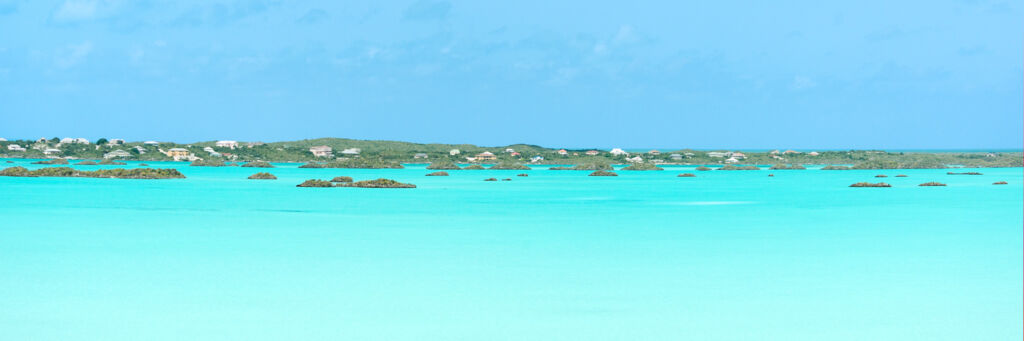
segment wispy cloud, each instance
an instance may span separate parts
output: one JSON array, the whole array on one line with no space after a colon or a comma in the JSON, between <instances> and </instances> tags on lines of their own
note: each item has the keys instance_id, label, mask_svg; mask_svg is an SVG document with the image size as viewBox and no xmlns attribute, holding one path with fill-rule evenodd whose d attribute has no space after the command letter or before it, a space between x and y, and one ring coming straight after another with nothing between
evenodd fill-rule
<instances>
[{"instance_id":1,"label":"wispy cloud","mask_svg":"<svg viewBox=\"0 0 1024 341\"><path fill-rule=\"evenodd\" d=\"M58 53L55 59L55 65L60 68L65 69L72 67L81 63L93 50L93 45L91 41L86 41L78 44L71 44L62 49Z\"/></svg>"}]
</instances>

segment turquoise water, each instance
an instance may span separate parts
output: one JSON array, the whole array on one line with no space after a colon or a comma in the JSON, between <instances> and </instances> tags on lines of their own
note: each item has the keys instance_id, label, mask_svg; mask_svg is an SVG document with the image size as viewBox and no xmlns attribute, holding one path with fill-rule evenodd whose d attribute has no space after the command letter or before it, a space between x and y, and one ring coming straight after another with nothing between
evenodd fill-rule
<instances>
[{"instance_id":1,"label":"turquoise water","mask_svg":"<svg viewBox=\"0 0 1024 341\"><path fill-rule=\"evenodd\" d=\"M621 172L619 177L589 177L582 171L518 171L450 171L451 177L427 177L423 164L400 170L298 169L295 163L269 170L279 181L245 180L248 175L266 169L186 167L183 163L149 163L154 167L177 167L189 178L178 180L140 180L0 177L0 340L687 340L1018 340L1022 338L1022 227L1024 223L1024 172L1020 169L980 169L984 176L948 176L945 170L860 171L696 171L697 178L676 178L694 167L670 167L660 172ZM328 179L343 174L360 180L385 177L419 185L417 189L294 188L308 178ZM848 188L850 183L880 180L893 184L894 188ZM949 187L917 187L928 180L948 183ZM34 167L26 159L0 165ZM487 177L512 178L509 182L482 182ZM87 170L119 166L81 166Z\"/></svg>"}]
</instances>

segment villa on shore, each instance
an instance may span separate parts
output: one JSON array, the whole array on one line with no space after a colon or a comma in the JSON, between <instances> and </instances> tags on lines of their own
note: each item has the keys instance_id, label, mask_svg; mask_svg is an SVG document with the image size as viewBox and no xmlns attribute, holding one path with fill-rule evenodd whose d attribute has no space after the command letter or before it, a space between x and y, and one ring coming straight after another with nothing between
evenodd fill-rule
<instances>
[{"instance_id":1,"label":"villa on shore","mask_svg":"<svg viewBox=\"0 0 1024 341\"><path fill-rule=\"evenodd\" d=\"M329 157L333 156L333 151L331 147L324 145L319 146L315 146L308 149L315 157Z\"/></svg>"},{"instance_id":2,"label":"villa on shore","mask_svg":"<svg viewBox=\"0 0 1024 341\"><path fill-rule=\"evenodd\" d=\"M496 155L488 151L487 151L480 153L475 156L475 160L479 161L492 160L496 160Z\"/></svg>"}]
</instances>

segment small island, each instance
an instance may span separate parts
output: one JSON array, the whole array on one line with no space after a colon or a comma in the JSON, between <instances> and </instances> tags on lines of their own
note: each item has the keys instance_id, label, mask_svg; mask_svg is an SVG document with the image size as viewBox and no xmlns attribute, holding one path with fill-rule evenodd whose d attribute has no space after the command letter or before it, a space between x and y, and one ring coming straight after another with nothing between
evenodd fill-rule
<instances>
[{"instance_id":1,"label":"small island","mask_svg":"<svg viewBox=\"0 0 1024 341\"><path fill-rule=\"evenodd\" d=\"M335 187L334 184L328 181L316 179L309 179L295 186L297 187L307 187L318 188Z\"/></svg>"},{"instance_id":2,"label":"small island","mask_svg":"<svg viewBox=\"0 0 1024 341\"><path fill-rule=\"evenodd\" d=\"M52 165L68 165L69 163L70 162L66 159L61 158L57 158L53 159L45 160L33 162L30 164Z\"/></svg>"},{"instance_id":3,"label":"small island","mask_svg":"<svg viewBox=\"0 0 1024 341\"><path fill-rule=\"evenodd\" d=\"M773 170L806 170L806 169L803 165L799 164L775 164L768 169Z\"/></svg>"},{"instance_id":4,"label":"small island","mask_svg":"<svg viewBox=\"0 0 1024 341\"><path fill-rule=\"evenodd\" d=\"M495 178L488 178L486 179L482 180L484 181L497 181L497 179Z\"/></svg>"},{"instance_id":5,"label":"small island","mask_svg":"<svg viewBox=\"0 0 1024 341\"><path fill-rule=\"evenodd\" d=\"M333 178L330 182L339 183L351 183L354 181L352 177L346 176L338 176Z\"/></svg>"},{"instance_id":6,"label":"small island","mask_svg":"<svg viewBox=\"0 0 1024 341\"><path fill-rule=\"evenodd\" d=\"M531 168L522 164L513 162L500 162L492 166L488 169L495 170L531 170Z\"/></svg>"},{"instance_id":7,"label":"small island","mask_svg":"<svg viewBox=\"0 0 1024 341\"><path fill-rule=\"evenodd\" d=\"M851 185L848 187L892 187L891 185L883 182L879 183L860 182Z\"/></svg>"},{"instance_id":8,"label":"small island","mask_svg":"<svg viewBox=\"0 0 1024 341\"><path fill-rule=\"evenodd\" d=\"M248 177L248 179L255 180L276 180L277 178L276 176L270 173L264 172L258 172Z\"/></svg>"},{"instance_id":9,"label":"small island","mask_svg":"<svg viewBox=\"0 0 1024 341\"><path fill-rule=\"evenodd\" d=\"M528 177L529 175L530 174L522 173L521 174L517 174L518 177Z\"/></svg>"},{"instance_id":10,"label":"small island","mask_svg":"<svg viewBox=\"0 0 1024 341\"><path fill-rule=\"evenodd\" d=\"M415 184L402 183L394 180L382 178L380 178L373 180L365 180L352 183L340 183L334 186L339 187L371 188L416 188Z\"/></svg>"},{"instance_id":11,"label":"small island","mask_svg":"<svg viewBox=\"0 0 1024 341\"><path fill-rule=\"evenodd\" d=\"M907 175L903 174L899 174L894 177L908 177Z\"/></svg>"},{"instance_id":12,"label":"small island","mask_svg":"<svg viewBox=\"0 0 1024 341\"><path fill-rule=\"evenodd\" d=\"M718 168L717 170L733 171L742 170L760 170L760 168L751 165L747 166L725 165L725 166Z\"/></svg>"},{"instance_id":13,"label":"small island","mask_svg":"<svg viewBox=\"0 0 1024 341\"><path fill-rule=\"evenodd\" d=\"M243 164L241 167L260 168L275 168L275 166L274 166L268 162L262 161L254 161Z\"/></svg>"},{"instance_id":14,"label":"small island","mask_svg":"<svg viewBox=\"0 0 1024 341\"><path fill-rule=\"evenodd\" d=\"M823 170L850 170L851 168L847 166L837 165L828 165L820 169Z\"/></svg>"},{"instance_id":15,"label":"small island","mask_svg":"<svg viewBox=\"0 0 1024 341\"><path fill-rule=\"evenodd\" d=\"M947 186L946 184L937 182L927 182L925 183L919 184L919 186L926 186L924 187L933 186Z\"/></svg>"},{"instance_id":16,"label":"small island","mask_svg":"<svg viewBox=\"0 0 1024 341\"><path fill-rule=\"evenodd\" d=\"M660 171L664 169L653 164L647 163L634 163L630 165L621 169L623 171Z\"/></svg>"},{"instance_id":17,"label":"small island","mask_svg":"<svg viewBox=\"0 0 1024 341\"><path fill-rule=\"evenodd\" d=\"M708 171L712 170L711 168L704 166L700 166L695 168L696 171Z\"/></svg>"},{"instance_id":18,"label":"small island","mask_svg":"<svg viewBox=\"0 0 1024 341\"><path fill-rule=\"evenodd\" d=\"M590 171L599 170L612 170L613 168L610 164L604 163L587 163L575 165L571 167L552 167L548 170L592 170Z\"/></svg>"},{"instance_id":19,"label":"small island","mask_svg":"<svg viewBox=\"0 0 1024 341\"><path fill-rule=\"evenodd\" d=\"M618 176L618 174L610 171L601 170L597 170L589 174L589 176Z\"/></svg>"},{"instance_id":20,"label":"small island","mask_svg":"<svg viewBox=\"0 0 1024 341\"><path fill-rule=\"evenodd\" d=\"M222 160L211 159L209 160L205 160L199 159L201 160L196 160L190 163L190 166L203 167L222 167L229 166Z\"/></svg>"},{"instance_id":21,"label":"small island","mask_svg":"<svg viewBox=\"0 0 1024 341\"><path fill-rule=\"evenodd\" d=\"M478 164L474 164L461 169L465 170L485 170L487 169Z\"/></svg>"},{"instance_id":22,"label":"small island","mask_svg":"<svg viewBox=\"0 0 1024 341\"><path fill-rule=\"evenodd\" d=\"M696 177L696 175L692 173L684 173L677 175L677 177Z\"/></svg>"},{"instance_id":23,"label":"small island","mask_svg":"<svg viewBox=\"0 0 1024 341\"><path fill-rule=\"evenodd\" d=\"M959 173L951 172L947 172L947 175L983 175L982 173L978 172L965 172Z\"/></svg>"},{"instance_id":24,"label":"small island","mask_svg":"<svg viewBox=\"0 0 1024 341\"><path fill-rule=\"evenodd\" d=\"M90 160L87 160L83 161L76 163L76 165L81 166L86 166L97 165L99 164L95 161Z\"/></svg>"},{"instance_id":25,"label":"small island","mask_svg":"<svg viewBox=\"0 0 1024 341\"><path fill-rule=\"evenodd\" d=\"M873 176L876 178L886 178L887 176L888 175L880 174L878 175Z\"/></svg>"},{"instance_id":26,"label":"small island","mask_svg":"<svg viewBox=\"0 0 1024 341\"><path fill-rule=\"evenodd\" d=\"M43 168L30 171L23 167L18 166L4 169L0 172L0 176L27 177L72 177L95 178L138 179L172 179L185 178L185 176L175 169L124 169L120 168L114 169L107 169L92 171L86 171L78 170L68 167L57 167Z\"/></svg>"},{"instance_id":27,"label":"small island","mask_svg":"<svg viewBox=\"0 0 1024 341\"><path fill-rule=\"evenodd\" d=\"M438 171L434 172L426 174L426 176L449 176L449 173L448 173L444 171Z\"/></svg>"},{"instance_id":28,"label":"small island","mask_svg":"<svg viewBox=\"0 0 1024 341\"><path fill-rule=\"evenodd\" d=\"M1009 184L1005 181L997 181L999 182L994 182L993 185L1005 185Z\"/></svg>"},{"instance_id":29,"label":"small island","mask_svg":"<svg viewBox=\"0 0 1024 341\"><path fill-rule=\"evenodd\" d=\"M428 165L425 169L432 170L458 170L461 168L450 160L437 160Z\"/></svg>"},{"instance_id":30,"label":"small island","mask_svg":"<svg viewBox=\"0 0 1024 341\"><path fill-rule=\"evenodd\" d=\"M127 165L127 163L113 160L111 159L105 159L97 163L97 165Z\"/></svg>"}]
</instances>

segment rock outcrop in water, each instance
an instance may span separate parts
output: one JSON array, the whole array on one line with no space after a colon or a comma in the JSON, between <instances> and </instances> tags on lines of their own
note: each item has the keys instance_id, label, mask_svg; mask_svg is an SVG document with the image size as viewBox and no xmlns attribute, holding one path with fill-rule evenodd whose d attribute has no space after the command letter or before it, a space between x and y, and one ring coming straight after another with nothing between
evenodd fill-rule
<instances>
[{"instance_id":1,"label":"rock outcrop in water","mask_svg":"<svg viewBox=\"0 0 1024 341\"><path fill-rule=\"evenodd\" d=\"M1005 185L1009 184L1005 181L997 181L999 182L994 182L993 185Z\"/></svg>"},{"instance_id":2,"label":"rock outcrop in water","mask_svg":"<svg viewBox=\"0 0 1024 341\"><path fill-rule=\"evenodd\" d=\"M209 160L196 160L191 163L190 162L190 166L203 167L223 167L228 166L223 160L211 159Z\"/></svg>"},{"instance_id":3,"label":"rock outcrop in water","mask_svg":"<svg viewBox=\"0 0 1024 341\"><path fill-rule=\"evenodd\" d=\"M681 174L680 174L676 177L696 177L696 175L692 173L683 173Z\"/></svg>"},{"instance_id":4,"label":"rock outcrop in water","mask_svg":"<svg viewBox=\"0 0 1024 341\"><path fill-rule=\"evenodd\" d=\"M355 180L351 177L347 176L337 176L332 179L331 182L340 183L351 183Z\"/></svg>"},{"instance_id":5,"label":"rock outcrop in water","mask_svg":"<svg viewBox=\"0 0 1024 341\"><path fill-rule=\"evenodd\" d=\"M517 174L518 177L528 177L529 175L530 174L522 173L521 174Z\"/></svg>"},{"instance_id":6,"label":"rock outcrop in water","mask_svg":"<svg viewBox=\"0 0 1024 341\"><path fill-rule=\"evenodd\" d=\"M712 170L711 168L703 166L698 166L700 167L696 167L695 170L700 171L708 171Z\"/></svg>"},{"instance_id":7,"label":"rock outcrop in water","mask_svg":"<svg viewBox=\"0 0 1024 341\"><path fill-rule=\"evenodd\" d=\"M902 174L898 174L900 175L896 175L895 177L907 177L909 176Z\"/></svg>"},{"instance_id":8,"label":"rock outcrop in water","mask_svg":"<svg viewBox=\"0 0 1024 341\"><path fill-rule=\"evenodd\" d=\"M497 179L495 178L488 178L486 179L482 180L484 181L497 181Z\"/></svg>"},{"instance_id":9,"label":"rock outcrop in water","mask_svg":"<svg viewBox=\"0 0 1024 341\"><path fill-rule=\"evenodd\" d=\"M775 164L768 169L773 170L804 170L806 169L803 165L797 164Z\"/></svg>"},{"instance_id":10,"label":"rock outcrop in water","mask_svg":"<svg viewBox=\"0 0 1024 341\"><path fill-rule=\"evenodd\" d=\"M252 161L254 162L249 162L242 165L241 166L241 167L254 168L276 168L271 163L263 161Z\"/></svg>"},{"instance_id":11,"label":"rock outcrop in water","mask_svg":"<svg viewBox=\"0 0 1024 341\"><path fill-rule=\"evenodd\" d=\"M597 170L611 170L614 168L610 164L604 163L588 163L584 164L580 164L570 167L552 167L548 170L592 170L590 171Z\"/></svg>"},{"instance_id":12,"label":"rock outcrop in water","mask_svg":"<svg viewBox=\"0 0 1024 341\"><path fill-rule=\"evenodd\" d=\"M881 183L877 183L859 182L861 183L856 183L849 186L850 187L892 187L891 185L883 182Z\"/></svg>"},{"instance_id":13,"label":"rock outcrop in water","mask_svg":"<svg viewBox=\"0 0 1024 341\"><path fill-rule=\"evenodd\" d=\"M54 158L56 159L52 159L46 160L33 162L30 164L52 165L68 165L69 163L70 162L66 159L60 158Z\"/></svg>"},{"instance_id":14,"label":"rock outcrop in water","mask_svg":"<svg viewBox=\"0 0 1024 341\"><path fill-rule=\"evenodd\" d=\"M664 169L657 166L653 164L647 163L635 163L621 169L621 171L660 171Z\"/></svg>"},{"instance_id":15,"label":"rock outcrop in water","mask_svg":"<svg viewBox=\"0 0 1024 341\"><path fill-rule=\"evenodd\" d=\"M597 170L588 175L591 176L618 176L618 174L614 173L614 172L602 170Z\"/></svg>"},{"instance_id":16,"label":"rock outcrop in water","mask_svg":"<svg viewBox=\"0 0 1024 341\"><path fill-rule=\"evenodd\" d=\"M951 172L947 172L947 175L983 175L982 173L976 172L965 172L959 173Z\"/></svg>"},{"instance_id":17,"label":"rock outcrop in water","mask_svg":"<svg viewBox=\"0 0 1024 341\"><path fill-rule=\"evenodd\" d=\"M276 176L270 173L264 172L258 172L248 177L248 179L257 180L276 180L277 178Z\"/></svg>"},{"instance_id":18,"label":"rock outcrop in water","mask_svg":"<svg viewBox=\"0 0 1024 341\"><path fill-rule=\"evenodd\" d=\"M106 159L96 163L99 165L127 165L127 163L113 160L111 159Z\"/></svg>"},{"instance_id":19,"label":"rock outcrop in water","mask_svg":"<svg viewBox=\"0 0 1024 341\"><path fill-rule=\"evenodd\" d=\"M485 170L487 169L482 166L477 164L472 164L474 165L470 165L464 168L461 169L465 170Z\"/></svg>"},{"instance_id":20,"label":"rock outcrop in water","mask_svg":"<svg viewBox=\"0 0 1024 341\"><path fill-rule=\"evenodd\" d=\"M433 162L425 168L431 170L458 170L461 168L453 162L449 160L438 160Z\"/></svg>"},{"instance_id":21,"label":"rock outcrop in water","mask_svg":"<svg viewBox=\"0 0 1024 341\"><path fill-rule=\"evenodd\" d=\"M717 169L718 170L732 171L739 170L760 170L760 168L751 165L747 166L726 165Z\"/></svg>"},{"instance_id":22,"label":"rock outcrop in water","mask_svg":"<svg viewBox=\"0 0 1024 341\"><path fill-rule=\"evenodd\" d=\"M928 182L924 183L918 185L920 186L946 186L946 184L937 182Z\"/></svg>"},{"instance_id":23,"label":"rock outcrop in water","mask_svg":"<svg viewBox=\"0 0 1024 341\"><path fill-rule=\"evenodd\" d=\"M820 169L823 170L850 170L851 168L847 166L835 165L829 165L824 167Z\"/></svg>"},{"instance_id":24,"label":"rock outcrop in water","mask_svg":"<svg viewBox=\"0 0 1024 341\"><path fill-rule=\"evenodd\" d=\"M366 180L349 183L340 183L334 186L339 187L371 188L416 188L416 185L406 183L402 183L391 179L380 178L373 180Z\"/></svg>"},{"instance_id":25,"label":"rock outcrop in water","mask_svg":"<svg viewBox=\"0 0 1024 341\"><path fill-rule=\"evenodd\" d=\"M72 177L95 178L139 179L166 179L185 178L185 176L175 169L151 169L147 168L143 169L139 168L135 169L107 169L91 171L86 171L78 170L68 167L52 167L39 169L30 171L23 167L12 167L0 171L0 176L31 177Z\"/></svg>"},{"instance_id":26,"label":"rock outcrop in water","mask_svg":"<svg viewBox=\"0 0 1024 341\"><path fill-rule=\"evenodd\" d=\"M449 176L449 173L448 173L444 171L436 171L438 172L434 172L427 174L425 175L427 176Z\"/></svg>"},{"instance_id":27,"label":"rock outcrop in water","mask_svg":"<svg viewBox=\"0 0 1024 341\"><path fill-rule=\"evenodd\" d=\"M83 161L76 163L76 165L81 166L86 166L97 165L99 164L95 161L90 160L87 160Z\"/></svg>"},{"instance_id":28,"label":"rock outcrop in water","mask_svg":"<svg viewBox=\"0 0 1024 341\"><path fill-rule=\"evenodd\" d=\"M886 178L887 176L888 175L880 174L878 175L876 175L875 178Z\"/></svg>"},{"instance_id":29,"label":"rock outcrop in water","mask_svg":"<svg viewBox=\"0 0 1024 341\"><path fill-rule=\"evenodd\" d=\"M510 162L501 162L494 165L489 169L496 170L530 170L531 168L527 166L518 163Z\"/></svg>"},{"instance_id":30,"label":"rock outcrop in water","mask_svg":"<svg viewBox=\"0 0 1024 341\"><path fill-rule=\"evenodd\" d=\"M298 185L295 187L308 187L319 188L334 187L334 184L328 181L316 179L309 179Z\"/></svg>"}]
</instances>

